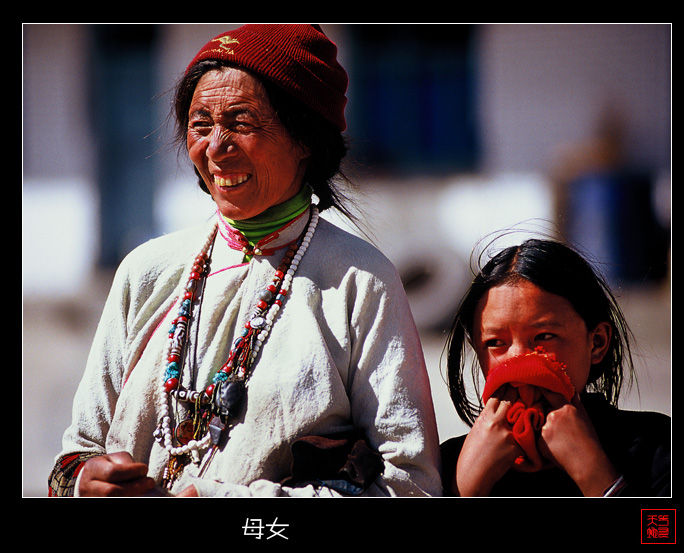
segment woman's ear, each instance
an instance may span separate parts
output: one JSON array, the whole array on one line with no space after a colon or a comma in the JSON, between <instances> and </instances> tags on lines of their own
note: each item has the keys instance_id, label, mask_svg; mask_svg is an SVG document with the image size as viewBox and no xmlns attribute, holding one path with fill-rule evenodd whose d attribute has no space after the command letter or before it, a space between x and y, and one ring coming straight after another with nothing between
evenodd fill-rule
<instances>
[{"instance_id":1,"label":"woman's ear","mask_svg":"<svg viewBox=\"0 0 684 553\"><path fill-rule=\"evenodd\" d=\"M591 333L592 346L591 355L591 360L592 364L596 364L602 361L608 351L610 345L612 334L612 326L607 322L600 322Z\"/></svg>"}]
</instances>

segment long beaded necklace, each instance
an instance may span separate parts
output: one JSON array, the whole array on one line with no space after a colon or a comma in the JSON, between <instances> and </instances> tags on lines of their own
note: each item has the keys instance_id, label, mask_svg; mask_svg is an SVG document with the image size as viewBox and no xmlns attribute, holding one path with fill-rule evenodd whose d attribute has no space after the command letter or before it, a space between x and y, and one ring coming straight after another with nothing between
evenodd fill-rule
<instances>
[{"instance_id":1,"label":"long beaded necklace","mask_svg":"<svg viewBox=\"0 0 684 553\"><path fill-rule=\"evenodd\" d=\"M200 252L196 257L187 282L179 299L180 305L178 313L169 330L169 340L163 356L164 371L160 422L153 436L168 452L170 459L163 476L164 485L169 489L189 460L199 464L201 452L212 446L216 449L229 419L237 414L244 392L246 380L262 346L267 339L274 321L290 291L293 277L310 243L319 220L319 214L316 206L312 205L309 225L301 240L290 245L280 265L276 268L270 284L262 291L240 335L234 342L227 360L215 374L211 384L203 391L185 389L181 384L182 365L193 308L208 273L211 252L218 229L214 224ZM189 405L192 416L182 421L172 430L172 399ZM174 438L179 445L174 446Z\"/></svg>"}]
</instances>

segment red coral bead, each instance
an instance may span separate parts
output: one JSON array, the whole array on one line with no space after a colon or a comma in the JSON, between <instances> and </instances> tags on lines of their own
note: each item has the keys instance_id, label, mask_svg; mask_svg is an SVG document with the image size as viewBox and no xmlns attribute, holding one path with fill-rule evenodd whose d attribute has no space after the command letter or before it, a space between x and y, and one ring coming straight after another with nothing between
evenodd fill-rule
<instances>
[{"instance_id":1,"label":"red coral bead","mask_svg":"<svg viewBox=\"0 0 684 553\"><path fill-rule=\"evenodd\" d=\"M170 392L178 387L178 379L174 378L170 378L165 382L164 387L167 392Z\"/></svg>"}]
</instances>

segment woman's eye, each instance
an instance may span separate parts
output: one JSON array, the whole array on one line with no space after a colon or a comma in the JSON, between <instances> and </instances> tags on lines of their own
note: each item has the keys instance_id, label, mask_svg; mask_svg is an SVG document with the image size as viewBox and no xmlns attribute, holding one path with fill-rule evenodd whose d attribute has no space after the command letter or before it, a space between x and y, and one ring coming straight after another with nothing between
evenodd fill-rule
<instances>
[{"instance_id":1,"label":"woman's eye","mask_svg":"<svg viewBox=\"0 0 684 553\"><path fill-rule=\"evenodd\" d=\"M538 341L545 341L553 339L555 335L551 333L542 333L538 335L534 338Z\"/></svg>"},{"instance_id":2,"label":"woman's eye","mask_svg":"<svg viewBox=\"0 0 684 553\"><path fill-rule=\"evenodd\" d=\"M230 130L235 133L242 133L242 134L246 133L251 132L254 127L252 124L244 122L236 122L231 125Z\"/></svg>"},{"instance_id":3,"label":"woman's eye","mask_svg":"<svg viewBox=\"0 0 684 553\"><path fill-rule=\"evenodd\" d=\"M211 123L207 121L201 120L197 120L195 121L191 121L189 125L190 129L199 132L203 132L209 130L211 127Z\"/></svg>"}]
</instances>

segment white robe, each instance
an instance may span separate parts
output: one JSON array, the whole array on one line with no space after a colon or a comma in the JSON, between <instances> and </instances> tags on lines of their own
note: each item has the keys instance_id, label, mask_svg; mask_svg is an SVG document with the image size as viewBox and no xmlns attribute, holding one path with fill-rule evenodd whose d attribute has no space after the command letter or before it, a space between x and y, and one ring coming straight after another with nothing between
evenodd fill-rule
<instances>
[{"instance_id":1,"label":"white robe","mask_svg":"<svg viewBox=\"0 0 684 553\"><path fill-rule=\"evenodd\" d=\"M393 265L371 245L321 218L310 246L298 268L289 294L253 367L247 385L246 400L224 448L216 454L202 478L197 478L198 467L189 463L172 491L178 492L192 483L200 495L215 496L320 495L314 488L292 489L277 484L290 473L292 440L305 435L323 435L355 428L363 430L370 447L381 454L386 468L365 495L406 496L441 495L438 437L428 378L418 336L401 282ZM168 327L177 313L177 302L191 265L207 237L210 224L152 239L129 254L118 270L97 331L82 382L75 396L72 423L64 435L62 453L128 451L135 460L149 464L149 474L159 483L169 455L152 435L159 421ZM255 304L258 293L268 285L285 250L242 263L243 253L230 247L223 232L217 236L199 315L194 310L188 349L196 363L186 363L182 382L189 387L191 372L195 372L195 389L203 389L223 363ZM307 224L307 216L285 229L272 245L291 241Z\"/></svg>"}]
</instances>

